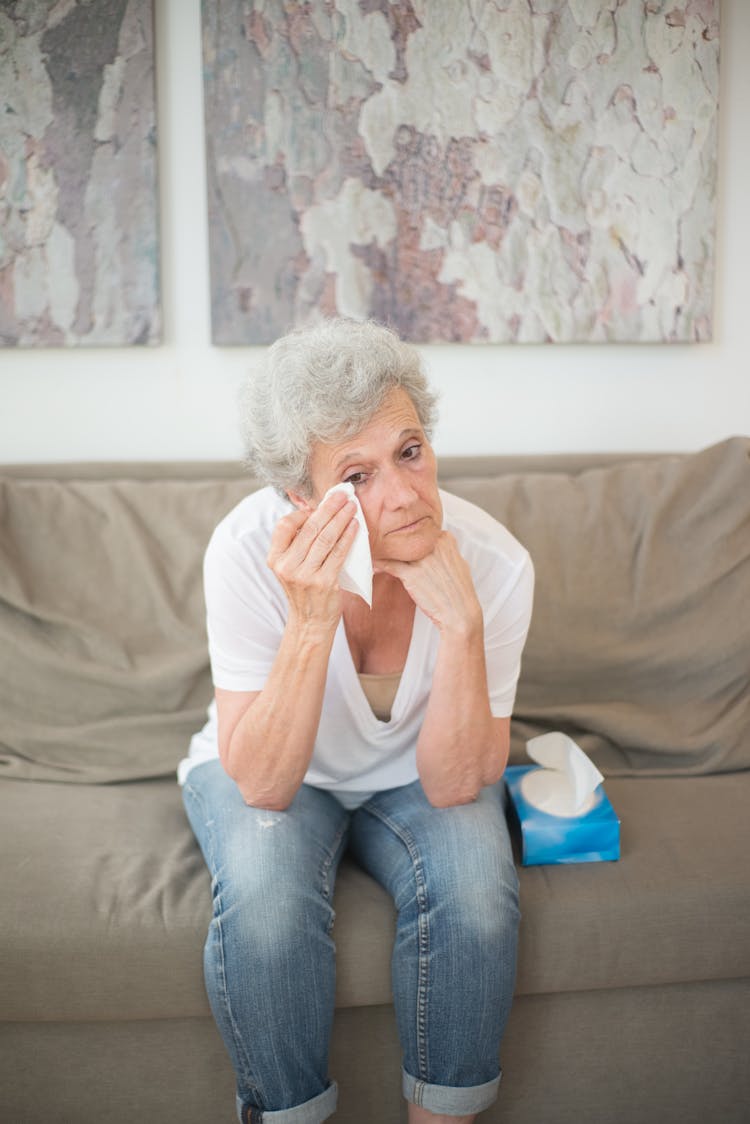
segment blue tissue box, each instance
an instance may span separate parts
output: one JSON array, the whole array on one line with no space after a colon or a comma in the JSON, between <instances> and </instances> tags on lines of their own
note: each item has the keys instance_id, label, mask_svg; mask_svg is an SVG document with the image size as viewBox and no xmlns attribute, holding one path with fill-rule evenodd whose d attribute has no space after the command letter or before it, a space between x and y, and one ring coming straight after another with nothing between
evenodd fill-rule
<instances>
[{"instance_id":1,"label":"blue tissue box","mask_svg":"<svg viewBox=\"0 0 750 1124\"><path fill-rule=\"evenodd\" d=\"M582 814L575 816L554 816L529 803L522 790L522 781L525 774L540 768L537 764L506 767L504 778L520 828L522 848L521 859L522 865L555 864L618 860L620 855L620 822L601 784L593 792L593 805Z\"/></svg>"}]
</instances>

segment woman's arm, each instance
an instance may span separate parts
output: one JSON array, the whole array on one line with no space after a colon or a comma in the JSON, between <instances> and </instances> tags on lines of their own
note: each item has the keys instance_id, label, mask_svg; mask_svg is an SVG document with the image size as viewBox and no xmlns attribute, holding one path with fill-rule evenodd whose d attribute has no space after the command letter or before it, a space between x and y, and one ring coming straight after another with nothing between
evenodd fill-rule
<instances>
[{"instance_id":1,"label":"woman's arm","mask_svg":"<svg viewBox=\"0 0 750 1124\"><path fill-rule=\"evenodd\" d=\"M489 705L483 645L458 639L442 633L426 714L417 745L417 767L424 790L430 802L439 807L472 802L483 787L497 782L503 774L508 759L510 736L510 718L493 718Z\"/></svg>"},{"instance_id":2,"label":"woman's arm","mask_svg":"<svg viewBox=\"0 0 750 1124\"><path fill-rule=\"evenodd\" d=\"M426 714L417 745L417 767L426 796L436 807L472 802L483 786L494 783L501 777L507 761L509 745L509 718L493 718L490 707L485 660L483 615L468 565L461 555L453 535L443 532L431 554L415 563L386 562L378 566L400 579L416 604L435 624L440 634L438 653Z\"/></svg>"},{"instance_id":3,"label":"woman's arm","mask_svg":"<svg viewBox=\"0 0 750 1124\"><path fill-rule=\"evenodd\" d=\"M289 613L276 658L262 692L216 691L220 757L227 772L236 782L247 804L278 810L287 807L300 787L311 759L320 718L330 652L342 610L338 576L356 533L355 505L338 492L313 512L297 511L281 519L274 532L267 562L286 591Z\"/></svg>"}]
</instances>

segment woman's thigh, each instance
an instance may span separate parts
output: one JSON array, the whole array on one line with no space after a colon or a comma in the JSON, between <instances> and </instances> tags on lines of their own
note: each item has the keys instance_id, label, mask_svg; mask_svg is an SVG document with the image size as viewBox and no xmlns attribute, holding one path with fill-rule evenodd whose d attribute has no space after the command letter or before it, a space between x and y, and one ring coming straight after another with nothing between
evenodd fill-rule
<instances>
[{"instance_id":1,"label":"woman's thigh","mask_svg":"<svg viewBox=\"0 0 750 1124\"><path fill-rule=\"evenodd\" d=\"M339 803L327 793L303 785L288 808L280 812L247 806L237 787L217 760L197 766L187 776L183 791L185 808L211 874L215 906L219 897L224 914L230 908L247 906L253 933L258 940L269 940L277 950L284 931L285 910L294 913L310 899L318 909L321 901L331 904L336 870L347 836L348 816Z\"/></svg>"},{"instance_id":2,"label":"woman's thigh","mask_svg":"<svg viewBox=\"0 0 750 1124\"><path fill-rule=\"evenodd\" d=\"M351 845L358 861L389 890L399 908L420 895L428 897L439 891L448 897L457 914L450 920L462 928L492 925L498 914L498 904L518 920L518 881L505 812L506 798L503 783L483 789L475 802L439 809L429 803L420 783L416 783L377 794L353 815Z\"/></svg>"}]
</instances>

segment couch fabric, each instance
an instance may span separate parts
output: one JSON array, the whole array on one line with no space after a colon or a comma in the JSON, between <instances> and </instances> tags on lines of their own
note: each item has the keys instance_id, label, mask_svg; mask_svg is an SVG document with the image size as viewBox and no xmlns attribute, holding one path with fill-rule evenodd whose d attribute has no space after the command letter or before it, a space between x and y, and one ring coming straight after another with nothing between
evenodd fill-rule
<instances>
[{"instance_id":1,"label":"couch fabric","mask_svg":"<svg viewBox=\"0 0 750 1124\"><path fill-rule=\"evenodd\" d=\"M601 769L622 827L620 862L521 869L522 923L516 998L504 1045L504 1079L498 1104L481 1119L510 1122L745 1121L750 1088L745 1057L750 1025L750 888L744 855L750 842L750 439L736 438L695 454L621 458L462 458L441 462L442 486L485 507L510 527L532 553L537 573L536 599L513 723L513 760L521 762L526 738L549 729L564 729L579 741ZM201 949L211 912L208 876L183 812L174 772L211 696L201 583L201 556L214 524L255 484L228 465L16 466L0 470L0 829L2 833L0 956L0 1116L23 1122L117 1120L232 1120L232 1079L203 991ZM338 985L332 1069L342 1089L338 1120L362 1122L403 1119L389 977L394 910L381 888L345 859L335 895Z\"/></svg>"}]
</instances>

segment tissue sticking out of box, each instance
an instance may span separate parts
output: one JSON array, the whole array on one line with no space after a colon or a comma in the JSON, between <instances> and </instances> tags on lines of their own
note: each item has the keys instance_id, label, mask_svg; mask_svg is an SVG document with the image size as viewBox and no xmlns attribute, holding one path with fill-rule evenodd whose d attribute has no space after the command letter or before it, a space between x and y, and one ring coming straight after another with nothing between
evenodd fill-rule
<instances>
[{"instance_id":1,"label":"tissue sticking out of box","mask_svg":"<svg viewBox=\"0 0 750 1124\"><path fill-rule=\"evenodd\" d=\"M346 482L330 488L323 497L323 501L331 494L340 490L355 502L357 509L355 516L358 526L357 534L339 575L339 584L341 589L354 593L363 598L369 607L372 608L372 593L373 571L368 532L361 506L356 496L354 486Z\"/></svg>"},{"instance_id":2,"label":"tissue sticking out of box","mask_svg":"<svg viewBox=\"0 0 750 1124\"><path fill-rule=\"evenodd\" d=\"M529 756L543 768L532 770L523 776L521 786L523 796L529 803L550 815L568 817L584 815L595 803L594 792L604 778L590 759L571 737L561 732L555 731L528 740L526 748Z\"/></svg>"}]
</instances>

